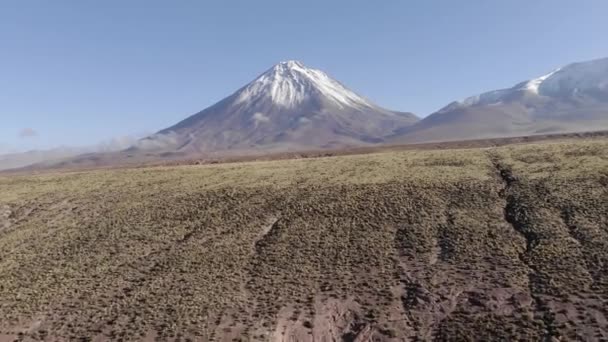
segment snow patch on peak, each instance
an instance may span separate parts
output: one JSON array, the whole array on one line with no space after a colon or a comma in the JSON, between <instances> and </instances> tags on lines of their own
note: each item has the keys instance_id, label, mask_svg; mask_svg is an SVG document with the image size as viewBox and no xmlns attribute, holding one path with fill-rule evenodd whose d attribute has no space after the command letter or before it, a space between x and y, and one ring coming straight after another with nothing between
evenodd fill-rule
<instances>
[{"instance_id":1,"label":"snow patch on peak","mask_svg":"<svg viewBox=\"0 0 608 342\"><path fill-rule=\"evenodd\" d=\"M523 83L521 88L519 89L522 90L528 91L535 94L539 94L539 89L542 83L549 78L561 70L561 68L558 68L558 69L548 74L542 76Z\"/></svg>"},{"instance_id":2,"label":"snow patch on peak","mask_svg":"<svg viewBox=\"0 0 608 342\"><path fill-rule=\"evenodd\" d=\"M445 112L464 107L470 107L478 105L497 105L510 99L517 99L522 92L529 94L547 97L565 97L582 94L595 94L608 91L608 58L603 58L585 62L574 63L558 69L550 73L534 79L522 82L510 88L491 91L467 98L463 100L454 102L443 108L438 112Z\"/></svg>"},{"instance_id":3,"label":"snow patch on peak","mask_svg":"<svg viewBox=\"0 0 608 342\"><path fill-rule=\"evenodd\" d=\"M578 63L574 63L562 68L543 81L539 88L541 95L546 95L550 96L555 95L571 93L583 92L596 89L604 89L606 83L608 83L608 58L604 58L586 62Z\"/></svg>"},{"instance_id":4,"label":"snow patch on peak","mask_svg":"<svg viewBox=\"0 0 608 342\"><path fill-rule=\"evenodd\" d=\"M463 106L467 107L472 106L479 104L489 104L499 102L504 96L510 92L510 89L500 89L502 90L497 90L484 93L478 95L472 96L460 101L457 101L457 105Z\"/></svg>"},{"instance_id":5,"label":"snow patch on peak","mask_svg":"<svg viewBox=\"0 0 608 342\"><path fill-rule=\"evenodd\" d=\"M279 63L261 75L237 93L236 103L245 103L249 101L258 101L269 98L274 105L286 108L292 108L307 100L312 96L322 96L329 100L339 107L375 108L365 99L351 91L320 70L308 68L298 61L292 60Z\"/></svg>"},{"instance_id":6,"label":"snow patch on peak","mask_svg":"<svg viewBox=\"0 0 608 342\"><path fill-rule=\"evenodd\" d=\"M300 61L294 60L286 60L288 61L283 61L277 64L275 67L282 66L289 68L305 68L305 66Z\"/></svg>"},{"instance_id":7,"label":"snow patch on peak","mask_svg":"<svg viewBox=\"0 0 608 342\"><path fill-rule=\"evenodd\" d=\"M496 105L501 103L508 96L517 92L525 92L537 95L542 95L541 86L548 80L561 72L562 68L559 68L550 73L534 79L522 82L511 88L495 90L469 97L451 104L440 111L444 111L452 109L456 107L469 107L477 105Z\"/></svg>"}]
</instances>

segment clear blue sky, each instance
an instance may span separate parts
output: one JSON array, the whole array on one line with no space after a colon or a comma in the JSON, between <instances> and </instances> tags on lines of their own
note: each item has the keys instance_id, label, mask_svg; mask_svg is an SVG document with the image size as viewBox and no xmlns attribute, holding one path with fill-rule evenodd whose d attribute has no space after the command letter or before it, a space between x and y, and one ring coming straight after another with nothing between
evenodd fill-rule
<instances>
[{"instance_id":1,"label":"clear blue sky","mask_svg":"<svg viewBox=\"0 0 608 342\"><path fill-rule=\"evenodd\" d=\"M380 1L360 0L254 1L52 0L2 0L0 6L0 150L46 148L61 145L87 145L118 136L153 132L175 123L225 97L277 62L296 58L309 66L322 69L352 89L385 107L427 115L455 99L506 86L547 72L566 63L608 56L608 0L562 0L470 0Z\"/></svg>"}]
</instances>

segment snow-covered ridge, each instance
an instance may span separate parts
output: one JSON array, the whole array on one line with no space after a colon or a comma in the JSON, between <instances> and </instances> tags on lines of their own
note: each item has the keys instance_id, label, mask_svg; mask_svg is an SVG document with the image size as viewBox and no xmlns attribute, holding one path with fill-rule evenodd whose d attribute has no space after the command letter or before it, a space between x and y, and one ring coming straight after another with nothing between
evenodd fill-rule
<instances>
[{"instance_id":1,"label":"snow-covered ridge","mask_svg":"<svg viewBox=\"0 0 608 342\"><path fill-rule=\"evenodd\" d=\"M522 82L511 88L495 90L466 98L463 100L456 102L462 106L472 106L480 104L487 105L500 103L505 97L515 92L519 92L523 91L532 94L539 95L539 89L542 83L560 70L560 68L550 73L534 79Z\"/></svg>"},{"instance_id":2,"label":"snow-covered ridge","mask_svg":"<svg viewBox=\"0 0 608 342\"><path fill-rule=\"evenodd\" d=\"M561 70L561 68L558 68L558 69L548 74L542 76L523 83L520 89L518 90L523 90L528 91L535 94L539 94L539 88L542 83L555 74ZM518 86L516 86L515 89L516 91Z\"/></svg>"},{"instance_id":3,"label":"snow-covered ridge","mask_svg":"<svg viewBox=\"0 0 608 342\"><path fill-rule=\"evenodd\" d=\"M549 96L557 94L562 94L566 92L584 92L590 90L608 90L608 58L604 58L585 62L571 64L557 71L539 85L539 94Z\"/></svg>"},{"instance_id":4,"label":"snow-covered ridge","mask_svg":"<svg viewBox=\"0 0 608 342\"><path fill-rule=\"evenodd\" d=\"M540 77L519 83L513 87L505 89L496 90L469 97L463 100L454 102L440 111L452 109L457 106L462 107L468 107L478 105L489 105L502 103L507 97L517 93L523 92L534 95L543 96L562 96L592 90L608 90L608 58L604 58L585 62L571 64Z\"/></svg>"},{"instance_id":5,"label":"snow-covered ridge","mask_svg":"<svg viewBox=\"0 0 608 342\"><path fill-rule=\"evenodd\" d=\"M294 108L314 94L321 95L330 100L340 107L375 107L365 99L351 91L330 77L322 71L305 67L300 61L285 61L274 66L242 89L237 93L236 103L255 102L269 97L273 104L286 108Z\"/></svg>"}]
</instances>

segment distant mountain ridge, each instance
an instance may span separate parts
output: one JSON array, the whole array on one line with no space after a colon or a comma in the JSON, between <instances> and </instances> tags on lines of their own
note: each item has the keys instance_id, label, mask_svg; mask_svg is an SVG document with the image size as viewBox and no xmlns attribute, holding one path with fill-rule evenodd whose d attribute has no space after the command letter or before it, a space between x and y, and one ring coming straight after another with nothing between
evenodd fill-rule
<instances>
[{"instance_id":1,"label":"distant mountain ridge","mask_svg":"<svg viewBox=\"0 0 608 342\"><path fill-rule=\"evenodd\" d=\"M481 138L488 138L599 130L608 129L608 57L586 62L571 64L540 77L519 83L511 88L497 90L484 93L451 103L437 112L430 115L414 125L405 128L388 140L395 142L405 143L414 142L447 141Z\"/></svg>"},{"instance_id":2,"label":"distant mountain ridge","mask_svg":"<svg viewBox=\"0 0 608 342\"><path fill-rule=\"evenodd\" d=\"M114 164L197 158L254 155L279 152L305 151L376 145L456 141L608 130L608 57L580 63L573 63L536 78L521 82L509 88L491 91L453 102L421 120L411 113L392 111L381 107L354 92L322 71L310 68L297 61L285 61L277 64L228 97L172 126L139 140L129 148L120 152L90 153L62 160L62 165L93 164ZM23 166L24 160L47 161L41 153L0 159L0 165Z\"/></svg>"},{"instance_id":3,"label":"distant mountain ridge","mask_svg":"<svg viewBox=\"0 0 608 342\"><path fill-rule=\"evenodd\" d=\"M16 169L36 164L42 167L46 165L50 166L57 165L67 160L73 160L75 157L87 154L90 155L98 155L104 153L111 153L123 150L137 143L142 134L134 136L124 136L118 137L89 146L71 147L65 146L42 150L33 150L22 152L4 153L0 154L0 171L5 170Z\"/></svg>"}]
</instances>

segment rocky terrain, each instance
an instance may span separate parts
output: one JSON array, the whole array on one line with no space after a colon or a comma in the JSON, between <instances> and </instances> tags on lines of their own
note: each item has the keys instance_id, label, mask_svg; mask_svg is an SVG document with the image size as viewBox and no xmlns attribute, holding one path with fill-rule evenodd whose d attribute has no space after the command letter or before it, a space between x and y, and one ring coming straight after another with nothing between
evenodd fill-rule
<instances>
[{"instance_id":1,"label":"rocky terrain","mask_svg":"<svg viewBox=\"0 0 608 342\"><path fill-rule=\"evenodd\" d=\"M0 341L41 341L70 340L95 341L345 341L578 340L599 341L608 339L608 178L608 141L604 138L468 149L391 151L361 155L203 165L0 176Z\"/></svg>"}]
</instances>

